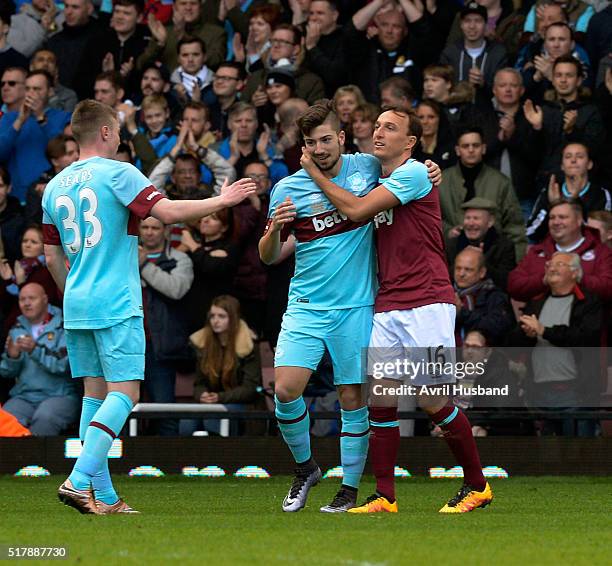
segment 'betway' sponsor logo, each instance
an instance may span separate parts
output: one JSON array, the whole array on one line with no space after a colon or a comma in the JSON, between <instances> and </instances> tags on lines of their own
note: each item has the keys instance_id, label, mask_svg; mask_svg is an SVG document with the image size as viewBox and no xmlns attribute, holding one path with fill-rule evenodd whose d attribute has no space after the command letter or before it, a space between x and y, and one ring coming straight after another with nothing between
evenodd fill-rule
<instances>
[{"instance_id":1,"label":"'betway' sponsor logo","mask_svg":"<svg viewBox=\"0 0 612 566\"><path fill-rule=\"evenodd\" d=\"M334 212L324 217L320 218L313 217L312 221L315 232L320 232L328 228L334 227L334 225L342 223L344 221L348 220L348 217L338 211L334 211Z\"/></svg>"},{"instance_id":2,"label":"'betway' sponsor logo","mask_svg":"<svg viewBox=\"0 0 612 566\"><path fill-rule=\"evenodd\" d=\"M388 210L379 212L374 218L375 226L377 229L381 225L392 225L393 221L393 208Z\"/></svg>"}]
</instances>

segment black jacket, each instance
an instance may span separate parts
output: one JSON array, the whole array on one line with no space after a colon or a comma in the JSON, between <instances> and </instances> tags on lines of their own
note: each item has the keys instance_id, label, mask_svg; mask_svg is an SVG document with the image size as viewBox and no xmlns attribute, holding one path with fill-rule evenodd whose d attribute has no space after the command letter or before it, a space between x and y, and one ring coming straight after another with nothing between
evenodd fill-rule
<instances>
[{"instance_id":1,"label":"black jacket","mask_svg":"<svg viewBox=\"0 0 612 566\"><path fill-rule=\"evenodd\" d=\"M383 48L377 38L367 39L366 32L357 30L351 20L347 25L345 31L346 46L353 74L366 99L374 104L380 104L380 84L391 77L397 76L406 79L413 87L417 96L422 92L422 69L435 59L435 45L430 40L431 30L428 17L422 17L418 20L410 24L408 34L400 46L392 53Z\"/></svg>"},{"instance_id":2,"label":"black jacket","mask_svg":"<svg viewBox=\"0 0 612 566\"><path fill-rule=\"evenodd\" d=\"M312 49L306 51L304 62L304 66L317 75L323 80L325 87L325 92L327 97L332 98L338 87L348 84L350 81L350 75L348 65L348 59L344 44L344 33L343 29L339 27L330 34L321 36L316 46Z\"/></svg>"},{"instance_id":3,"label":"black jacket","mask_svg":"<svg viewBox=\"0 0 612 566\"><path fill-rule=\"evenodd\" d=\"M78 80L77 73L80 68L81 61L88 61L88 55L85 49L90 39L98 34L100 29L99 23L95 19L90 19L88 23L83 26L77 26L73 27L65 25L62 31L51 37L47 43L47 47L56 54L58 63L59 79L59 83L76 91L79 99L87 98L88 92L77 90L74 85Z\"/></svg>"},{"instance_id":4,"label":"black jacket","mask_svg":"<svg viewBox=\"0 0 612 566\"><path fill-rule=\"evenodd\" d=\"M483 248L485 259L485 265L487 270L487 274L500 289L506 292L508 275L517 266L514 243L492 227L487 232L483 241ZM457 238L448 238L446 244L446 250L449 267L452 273L456 256L469 245L480 245L480 242L470 242L462 230L460 234Z\"/></svg>"},{"instance_id":5,"label":"black jacket","mask_svg":"<svg viewBox=\"0 0 612 566\"><path fill-rule=\"evenodd\" d=\"M23 208L16 197L8 195L6 208L0 214L0 230L5 252L5 256L12 265L17 258L21 257L21 240L25 227L25 220Z\"/></svg>"},{"instance_id":6,"label":"black jacket","mask_svg":"<svg viewBox=\"0 0 612 566\"><path fill-rule=\"evenodd\" d=\"M473 300L473 307L467 308L465 299L463 308L457 310L455 331L462 336L473 330L481 330L487 337L491 344L496 344L500 342L504 335L513 325L514 317L507 295L494 285L484 285L481 289L471 296Z\"/></svg>"},{"instance_id":7,"label":"black jacket","mask_svg":"<svg viewBox=\"0 0 612 566\"><path fill-rule=\"evenodd\" d=\"M498 139L499 121L503 113L496 110L490 100L483 101L482 97L477 109L470 107L471 112L464 112L462 117L463 123L468 122L472 125L477 125L482 128L486 145L485 162L494 168L500 170L503 152L507 150L510 163L512 184L519 200L534 198L537 189L534 180L534 173L540 164L541 154L537 141L538 137L525 117L522 105L514 116L515 130L512 136L506 142Z\"/></svg>"},{"instance_id":8,"label":"black jacket","mask_svg":"<svg viewBox=\"0 0 612 566\"><path fill-rule=\"evenodd\" d=\"M192 287L185 298L189 314L189 328L192 332L204 325L211 302L218 295L233 293L233 280L236 274L240 258L240 251L237 245L226 239L220 239L207 244L203 243L202 247L190 254L194 269L194 279ZM226 257L212 257L211 252L219 249L227 253Z\"/></svg>"},{"instance_id":9,"label":"black jacket","mask_svg":"<svg viewBox=\"0 0 612 566\"><path fill-rule=\"evenodd\" d=\"M542 105L543 117L543 125L538 138L543 154L539 175L540 180L552 174L560 175L561 149L569 141L586 143L593 153L592 157L595 161L606 135L601 114L596 106L587 102L578 100L570 103L565 103L561 101L551 101ZM577 119L572 132L566 134L563 130L563 118L564 112L569 110L577 110Z\"/></svg>"},{"instance_id":10,"label":"black jacket","mask_svg":"<svg viewBox=\"0 0 612 566\"><path fill-rule=\"evenodd\" d=\"M102 30L90 39L85 47L88 57L81 60L79 70L73 86L78 93L86 93L92 98L95 79L102 70L102 62L107 53L112 53L114 62L115 70L119 71L122 64L133 58L135 68L137 59L145 50L151 38L150 32L146 26L138 25L132 35L125 42L121 42L113 29L106 29ZM136 71L132 70L125 83L125 94L127 99L135 92L140 90Z\"/></svg>"}]
</instances>

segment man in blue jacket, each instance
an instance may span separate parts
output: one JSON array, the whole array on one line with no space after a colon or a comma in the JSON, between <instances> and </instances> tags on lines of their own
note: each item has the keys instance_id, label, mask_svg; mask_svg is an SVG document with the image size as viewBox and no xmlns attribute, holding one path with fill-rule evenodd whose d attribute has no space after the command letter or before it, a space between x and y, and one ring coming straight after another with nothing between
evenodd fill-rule
<instances>
[{"instance_id":1,"label":"man in blue jacket","mask_svg":"<svg viewBox=\"0 0 612 566\"><path fill-rule=\"evenodd\" d=\"M70 378L61 309L48 304L48 299L42 286L36 283L29 283L22 288L19 295L21 315L10 331L5 350L0 361L0 377L16 379L16 383L10 392L10 398L2 408L15 416L23 426L28 427L33 435L46 436L58 435L79 417L80 401L75 382Z\"/></svg>"},{"instance_id":2,"label":"man in blue jacket","mask_svg":"<svg viewBox=\"0 0 612 566\"><path fill-rule=\"evenodd\" d=\"M62 132L70 117L70 113L60 110L48 108L48 101L53 91L53 79L45 70L31 71L25 81L25 99L19 111L7 112L0 120L0 160L6 162L12 179L12 194L23 202L29 186L40 177L43 172L51 167L44 154L48 141Z\"/></svg>"}]
</instances>

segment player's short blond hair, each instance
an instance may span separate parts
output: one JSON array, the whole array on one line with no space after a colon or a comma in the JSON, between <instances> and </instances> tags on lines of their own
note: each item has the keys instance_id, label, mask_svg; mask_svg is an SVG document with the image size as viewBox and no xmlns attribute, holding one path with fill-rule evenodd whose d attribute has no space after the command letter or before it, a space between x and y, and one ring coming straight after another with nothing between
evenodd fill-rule
<instances>
[{"instance_id":1,"label":"player's short blond hair","mask_svg":"<svg viewBox=\"0 0 612 566\"><path fill-rule=\"evenodd\" d=\"M118 122L117 112L109 106L100 102L91 99L87 99L78 103L72 115L71 124L73 135L79 145L89 143L95 140L97 134L101 127L106 126L114 126L113 121Z\"/></svg>"}]
</instances>

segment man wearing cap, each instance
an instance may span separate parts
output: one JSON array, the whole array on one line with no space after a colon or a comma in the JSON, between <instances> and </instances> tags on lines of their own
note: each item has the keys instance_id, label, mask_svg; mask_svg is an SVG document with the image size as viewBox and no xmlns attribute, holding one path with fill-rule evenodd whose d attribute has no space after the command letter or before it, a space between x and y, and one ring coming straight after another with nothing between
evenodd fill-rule
<instances>
[{"instance_id":1,"label":"man wearing cap","mask_svg":"<svg viewBox=\"0 0 612 566\"><path fill-rule=\"evenodd\" d=\"M459 159L458 164L445 170L440 187L440 202L444 226L444 233L447 238L458 237L463 224L463 213L462 204L476 197L482 197L492 202L496 209L496 227L514 244L517 259L521 260L526 250L527 242L523 218L518 200L509 178L483 162L486 151L482 130L477 127L465 127L458 134L455 150Z\"/></svg>"},{"instance_id":2,"label":"man wearing cap","mask_svg":"<svg viewBox=\"0 0 612 566\"><path fill-rule=\"evenodd\" d=\"M462 39L446 47L440 57L440 63L454 66L456 82L469 81L476 89L485 86L488 90L492 88L495 74L498 70L506 66L507 56L505 47L499 43L488 40L485 36L488 16L487 9L474 1L470 1L462 10L460 14L461 22Z\"/></svg>"},{"instance_id":3,"label":"man wearing cap","mask_svg":"<svg viewBox=\"0 0 612 566\"><path fill-rule=\"evenodd\" d=\"M513 242L497 231L494 225L495 221L496 207L490 200L480 197L475 197L461 205L461 209L464 211L463 224L456 237L451 236L446 238L446 251L449 267L454 265L456 256L464 250L471 247L481 250L484 255L484 263L488 275L499 288L506 290L508 274L516 267L516 256Z\"/></svg>"}]
</instances>

